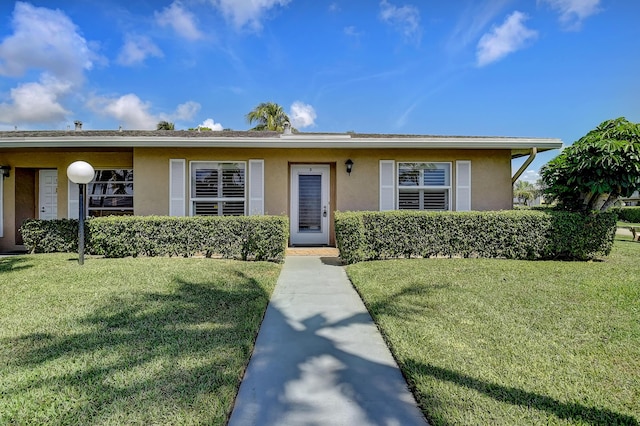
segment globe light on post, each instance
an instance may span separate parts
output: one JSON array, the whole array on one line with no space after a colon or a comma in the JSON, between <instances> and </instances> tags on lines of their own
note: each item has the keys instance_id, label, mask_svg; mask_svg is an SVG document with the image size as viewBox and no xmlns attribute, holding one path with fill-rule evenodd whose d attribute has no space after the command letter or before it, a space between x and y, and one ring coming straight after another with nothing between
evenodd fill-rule
<instances>
[{"instance_id":1,"label":"globe light on post","mask_svg":"<svg viewBox=\"0 0 640 426\"><path fill-rule=\"evenodd\" d=\"M84 250L85 240L84 229L85 213L84 196L86 189L86 184L93 180L95 172L93 167L89 163L82 161L76 161L69 165L67 169L67 176L72 182L79 185L79 215L78 238L78 244L79 264L84 265Z\"/></svg>"}]
</instances>

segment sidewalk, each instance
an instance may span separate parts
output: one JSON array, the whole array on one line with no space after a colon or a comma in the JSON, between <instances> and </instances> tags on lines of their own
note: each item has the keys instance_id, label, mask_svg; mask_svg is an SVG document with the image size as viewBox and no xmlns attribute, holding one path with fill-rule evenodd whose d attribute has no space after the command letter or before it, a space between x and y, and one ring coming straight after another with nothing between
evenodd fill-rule
<instances>
[{"instance_id":1,"label":"sidewalk","mask_svg":"<svg viewBox=\"0 0 640 426\"><path fill-rule=\"evenodd\" d=\"M426 425L426 421L417 407L402 375L372 320L336 258L313 256L287 256L260 330L254 351L237 397L229 426L265 425Z\"/></svg>"}]
</instances>

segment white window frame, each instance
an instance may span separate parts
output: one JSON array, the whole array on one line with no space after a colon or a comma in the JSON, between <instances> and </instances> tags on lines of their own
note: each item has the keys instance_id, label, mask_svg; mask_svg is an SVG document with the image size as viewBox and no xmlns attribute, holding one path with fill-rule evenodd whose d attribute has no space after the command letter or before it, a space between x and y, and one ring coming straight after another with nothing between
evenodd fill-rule
<instances>
[{"instance_id":1,"label":"white window frame","mask_svg":"<svg viewBox=\"0 0 640 426\"><path fill-rule=\"evenodd\" d=\"M244 205L244 210L243 215L247 216L248 200L248 183L247 179L248 175L248 161L220 160L195 160L189 162L189 215L194 216L195 214L194 203L200 201L208 202L243 201ZM195 168L199 165L209 165L210 168L213 165L227 164L242 164L244 168L244 195L242 199L234 197L193 197L193 181ZM219 215L222 216L223 210L219 207Z\"/></svg>"},{"instance_id":2,"label":"white window frame","mask_svg":"<svg viewBox=\"0 0 640 426\"><path fill-rule=\"evenodd\" d=\"M430 211L452 211L452 181L453 177L452 172L452 162L417 161L399 161L396 163L395 184L397 189L396 194L396 208L400 210L400 193L412 191L410 192L418 191L419 193L441 191L445 190L447 199L447 208L443 210L427 210ZM446 170L447 185L419 185L424 181L422 177L424 168L420 168L420 173L418 179L418 185L400 185L400 174L402 167L407 164L418 164L423 165L432 164L439 168L438 166L446 166L445 170ZM423 203L423 194L420 198L421 202L418 211L425 211Z\"/></svg>"}]
</instances>

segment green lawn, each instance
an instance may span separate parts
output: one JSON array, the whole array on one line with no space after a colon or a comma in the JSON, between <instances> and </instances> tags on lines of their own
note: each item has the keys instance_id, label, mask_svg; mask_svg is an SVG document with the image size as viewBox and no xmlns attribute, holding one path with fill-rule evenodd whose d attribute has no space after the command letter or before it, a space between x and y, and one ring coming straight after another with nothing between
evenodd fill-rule
<instances>
[{"instance_id":1,"label":"green lawn","mask_svg":"<svg viewBox=\"0 0 640 426\"><path fill-rule=\"evenodd\" d=\"M432 425L479 424L506 425L535 424L636 425L640 424L640 243L629 241L630 237L617 240L611 255L602 262L544 262L471 259L396 260L360 263L347 267L348 273L382 331L416 395L419 404Z\"/></svg>"},{"instance_id":2,"label":"green lawn","mask_svg":"<svg viewBox=\"0 0 640 426\"><path fill-rule=\"evenodd\" d=\"M80 267L72 254L0 257L0 424L114 424L225 424L267 303L281 267L272 263L177 258L89 259Z\"/></svg>"},{"instance_id":3,"label":"green lawn","mask_svg":"<svg viewBox=\"0 0 640 426\"><path fill-rule=\"evenodd\" d=\"M640 224L636 223L632 223L628 222L618 221L617 223L617 227L622 228L636 227L640 227Z\"/></svg>"}]
</instances>

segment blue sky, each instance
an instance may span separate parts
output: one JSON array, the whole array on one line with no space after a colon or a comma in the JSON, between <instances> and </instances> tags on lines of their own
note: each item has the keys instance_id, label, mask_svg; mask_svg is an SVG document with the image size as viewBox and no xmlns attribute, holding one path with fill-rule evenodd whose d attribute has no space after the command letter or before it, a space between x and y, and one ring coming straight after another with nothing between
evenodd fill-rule
<instances>
[{"instance_id":1,"label":"blue sky","mask_svg":"<svg viewBox=\"0 0 640 426\"><path fill-rule=\"evenodd\" d=\"M76 0L4 1L0 3L0 129L65 129L76 120L83 121L85 129L153 129L160 119L175 122L177 130L202 125L215 128L249 129L244 115L259 103L269 101L281 104L301 131L506 136L559 137L568 145L606 119L624 116L635 122L640 121L640 0L258 0ZM526 178L534 180L538 169L556 154L544 153L533 162Z\"/></svg>"}]
</instances>

